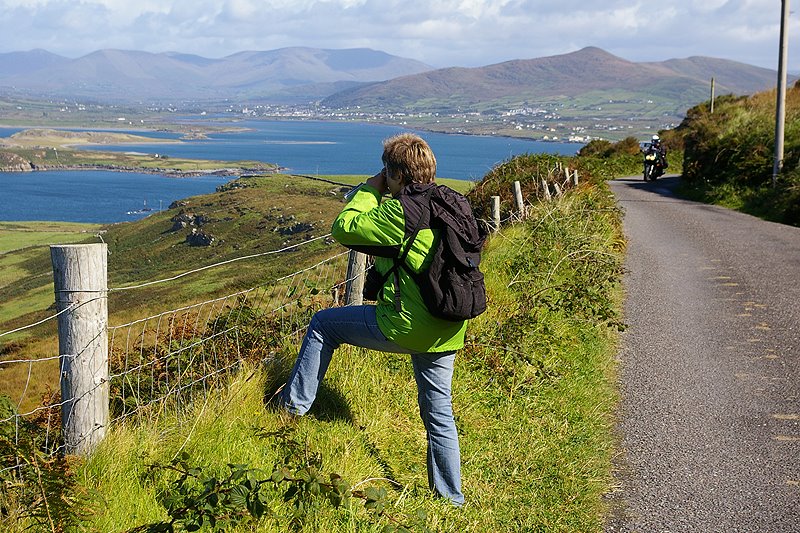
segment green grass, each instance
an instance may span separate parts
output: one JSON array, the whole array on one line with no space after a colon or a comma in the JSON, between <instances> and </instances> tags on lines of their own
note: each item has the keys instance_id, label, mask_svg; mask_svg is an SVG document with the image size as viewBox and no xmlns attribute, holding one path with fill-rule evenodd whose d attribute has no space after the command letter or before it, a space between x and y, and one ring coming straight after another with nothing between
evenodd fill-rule
<instances>
[{"instance_id":1,"label":"green grass","mask_svg":"<svg viewBox=\"0 0 800 533\"><path fill-rule=\"evenodd\" d=\"M69 517L79 516L88 531L121 531L167 519L164 500L176 491L177 472L165 468L184 451L190 466L201 468L203 475L223 476L232 462L269 474L283 464L297 470L314 464L323 479L335 472L356 488L383 487L387 492L383 516L367 510L359 497L337 509L320 496L309 500L315 512L300 512L294 523L292 502L283 501L288 484L267 487L269 517L231 531L383 531L385 526L404 524L412 531L471 532L500 531L601 531L605 512L603 496L611 487L612 415L616 400L614 366L620 269L623 249L619 213L607 188L588 183L560 200L536 205L529 222L506 228L490 240L482 264L491 298L489 310L470 325L468 346L458 354L453 395L462 449L463 483L468 505L459 510L431 497L427 487L424 431L417 414L415 385L408 357L344 347L337 352L310 417L292 421L264 403L286 379L300 340L284 342L269 365L249 366L179 416L173 407L156 407L137 422L117 423L91 459L69 463L66 487ZM159 278L190 268L277 247L285 238L272 231L290 213L298 221L325 221L324 229L341 207L340 188L329 183L282 176L241 179L245 187L187 199L183 211L207 214L213 221L204 227L225 241L208 248L193 249L182 244L183 234L168 231L177 209L155 214L139 222L111 225L104 237L109 246L112 287ZM300 256L276 257L274 261L241 262L172 284L116 294L111 302L112 322L256 284L331 253L321 245ZM55 363L27 380L27 366L3 369L13 389L26 386L33 405L44 394L43 383L57 383ZM0 520L0 528L16 533L32 523L18 515L29 506L41 510L42 501L14 491L2 497L11 514ZM18 310L45 285L23 280L2 290ZM53 329L22 341L25 354L53 352ZM35 246L6 254L29 254L13 268L48 267L49 258ZM332 181L358 184L364 176L336 177Z\"/></svg>"},{"instance_id":2,"label":"green grass","mask_svg":"<svg viewBox=\"0 0 800 533\"><path fill-rule=\"evenodd\" d=\"M6 322L23 315L35 313L43 309L46 309L52 305L54 297L52 283L48 285L37 287L27 292L23 301L15 304L14 306L6 305L0 308L0 322Z\"/></svg>"},{"instance_id":3,"label":"green grass","mask_svg":"<svg viewBox=\"0 0 800 533\"><path fill-rule=\"evenodd\" d=\"M329 193L340 188L324 183L272 174L268 177L243 179L246 188L187 198L183 207L156 213L140 221L105 226L103 237L109 248L109 288L117 288L169 277L198 267L271 250L304 241L307 234L320 235L328 232L333 218L341 208L341 194L334 196ZM233 263L207 271L200 275L190 275L168 284L114 293L109 302L111 326L241 290L259 286L332 254L333 246L320 241L293 252ZM0 256L0 282L0 332L7 332L42 320L55 314L50 253L46 245L27 246L56 240L56 229L73 228L72 241L100 242L92 233L99 228L93 225L88 235L77 231L81 226L46 224L47 232L26 231L39 226L25 223L5 225L0 237L4 246L11 250ZM50 389L58 387L57 365L15 365L3 368L0 393L17 399L27 390L21 409L27 410L37 406ZM57 352L55 320L51 320L39 326L0 338L0 356L4 359L33 359L51 357ZM210 247L191 247L184 242L189 229L172 230L172 218L182 211L208 216L209 221L202 229L216 235L217 241ZM314 223L312 231L285 236L273 230L289 226L297 221Z\"/></svg>"},{"instance_id":4,"label":"green grass","mask_svg":"<svg viewBox=\"0 0 800 533\"><path fill-rule=\"evenodd\" d=\"M49 244L67 244L83 242L94 237L101 225L58 222L0 222L0 296L0 332L6 332L24 324L19 320L25 317L41 317L54 303L52 275L49 265ZM0 349L6 342L15 341L25 337L24 333L1 338Z\"/></svg>"},{"instance_id":5,"label":"green grass","mask_svg":"<svg viewBox=\"0 0 800 533\"><path fill-rule=\"evenodd\" d=\"M715 111L711 114L708 102L692 108L678 130L685 139L686 150L683 165L681 192L692 199L729 207L769 220L800 227L800 149L800 88L796 86L788 90L786 96L785 149L783 170L773 185L775 90L764 92L747 97L725 96L715 99Z\"/></svg>"},{"instance_id":6,"label":"green grass","mask_svg":"<svg viewBox=\"0 0 800 533\"><path fill-rule=\"evenodd\" d=\"M221 192L184 199L182 206L155 213L139 221L102 226L52 222L30 223L0 223L0 332L7 332L53 315L53 284L48 243L101 242L95 235L100 231L109 248L109 287L117 288L170 277L206 265L277 249L303 241L306 235L320 236L328 232L333 218L341 210L343 188L327 181L356 184L365 180L365 176L321 176L323 181L280 175L267 175L262 177L242 178ZM333 245L318 242L294 252L234 263L182 278L174 282L134 291L118 292L110 299L110 324L114 325L192 303L258 286L334 253ZM52 356L54 348L55 324L51 321L41 326L0 338L0 357L11 358L24 353L30 358ZM25 407L33 407L46 392L47 384L57 383L56 367L33 370L36 379L28 382L28 368L20 365L4 370L0 393L18 397L21 387L29 387ZM216 241L211 247L190 247L184 242L189 229L173 230L172 219L180 212L206 216L208 221L201 229L215 235ZM297 222L313 224L313 230L285 237L278 231ZM463 192L473 184L460 180L441 180Z\"/></svg>"},{"instance_id":7,"label":"green grass","mask_svg":"<svg viewBox=\"0 0 800 533\"><path fill-rule=\"evenodd\" d=\"M38 246L52 244L65 244L78 242L97 232L101 226L96 224L86 224L62 222L0 222L0 262L4 255L10 252L33 246Z\"/></svg>"},{"instance_id":8,"label":"green grass","mask_svg":"<svg viewBox=\"0 0 800 533\"><path fill-rule=\"evenodd\" d=\"M424 430L418 418L413 374L408 357L342 347L336 354L311 415L294 421L264 405L287 375L298 345L288 342L270 365L245 368L225 386L177 417L171 409L153 411L138 423L117 424L90 460L74 464L72 477L80 508L89 512L83 526L92 531L121 531L167 519L163 499L175 491L176 472L163 468L184 450L190 466L201 468L203 475L225 475L231 462L270 473L286 463L296 470L314 463L323 480L334 472L356 487L382 486L387 490L385 514L370 513L358 498L337 509L321 497L309 501L317 510L299 513L298 531L378 532L397 521L417 531L466 532L505 531L602 531L605 510L602 496L611 486L612 414L616 400L614 367L617 291L622 252L619 216L607 190L591 187L552 203L537 206L530 223L506 228L489 242L483 263L491 299L489 311L471 323L468 346L458 354L453 395L462 449L463 483L468 505L459 510L432 498L427 488ZM293 507L284 501L287 484L267 490L269 517L231 531L291 531ZM14 532L26 523L9 525Z\"/></svg>"}]
</instances>

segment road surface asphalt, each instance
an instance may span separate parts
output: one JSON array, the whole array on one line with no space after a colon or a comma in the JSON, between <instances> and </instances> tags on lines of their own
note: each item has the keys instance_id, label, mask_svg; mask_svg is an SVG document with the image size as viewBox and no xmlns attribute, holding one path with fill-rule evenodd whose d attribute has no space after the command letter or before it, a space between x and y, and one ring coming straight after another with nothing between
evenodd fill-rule
<instances>
[{"instance_id":1,"label":"road surface asphalt","mask_svg":"<svg viewBox=\"0 0 800 533\"><path fill-rule=\"evenodd\" d=\"M620 451L615 460L617 489L608 496L613 510L605 529L609 532L800 532L800 228L771 223L727 209L678 199L672 192L679 178L669 177L646 183L639 177L613 180L610 186L624 212L624 230L628 243L625 280L625 331L622 335L619 359L621 402L618 414Z\"/></svg>"}]
</instances>

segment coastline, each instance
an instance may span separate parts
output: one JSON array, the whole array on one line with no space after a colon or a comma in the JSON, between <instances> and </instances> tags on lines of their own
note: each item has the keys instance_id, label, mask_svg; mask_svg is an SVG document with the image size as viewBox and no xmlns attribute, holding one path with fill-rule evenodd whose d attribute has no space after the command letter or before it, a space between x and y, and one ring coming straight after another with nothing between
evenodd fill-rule
<instances>
[{"instance_id":1,"label":"coastline","mask_svg":"<svg viewBox=\"0 0 800 533\"><path fill-rule=\"evenodd\" d=\"M144 142L163 145L181 144L186 141L206 138L204 131L197 127L163 130L184 134L181 139L146 138L131 134L129 129L113 131L84 128L57 129L52 127L36 127L21 130L6 138L0 138L0 172L79 171L93 171L134 172L164 175L170 177L191 177L211 175L232 176L250 172L273 173L281 169L276 164L245 161L228 162L199 159L176 159L171 166L153 166L160 161L158 154L153 155L133 152L108 154L103 152L91 151L92 147L112 145L120 146L140 144ZM245 128L214 128L215 131L241 131ZM90 157L95 160L81 164L74 159Z\"/></svg>"},{"instance_id":2,"label":"coastline","mask_svg":"<svg viewBox=\"0 0 800 533\"><path fill-rule=\"evenodd\" d=\"M509 131L505 133L492 130L488 132L477 130L459 130L455 131L449 128L431 123L424 122L420 124L416 123L407 123L399 124L394 121L375 118L370 120L353 120L323 116L305 117L296 117L277 115L266 115L248 118L253 121L300 122L341 123L372 125L379 125L400 128L419 133L431 133L455 136L486 137L510 139L517 141L527 141L551 144L565 144L580 146L585 145L588 141L571 140L567 138L550 138L546 135L539 135L535 136L524 134L515 134ZM237 116L220 120L234 122L241 121Z\"/></svg>"},{"instance_id":3,"label":"coastline","mask_svg":"<svg viewBox=\"0 0 800 533\"><path fill-rule=\"evenodd\" d=\"M140 152L128 152L113 150L93 151L91 145L112 143L97 143L98 137L85 133L86 144L76 151L75 138L57 139L59 152L46 146L55 138L68 136L63 134L51 135L37 143L38 153L28 148L7 146L7 150L0 149L0 169L7 172L61 170L107 170L112 171L158 173L176 177L190 176L288 172L307 174L368 174L356 144L351 140L372 136L378 144L385 128L396 128L396 124L380 121L331 120L321 117L294 119L283 117L248 117L244 122L241 118L227 117L224 121L216 123L216 127L223 130L237 129L261 133L244 136L242 144L247 149L237 154L241 159L228 161L229 153L222 153L216 145L209 151L177 148L172 152L164 148L170 155L160 158L158 147L149 147ZM438 138L446 149L454 147L456 169L440 169L440 175L470 180L480 177L494 165L518 153L540 152L571 156L581 147L580 143L539 139L494 132L455 131L418 124L403 124L400 129ZM325 150L304 156L294 144L312 144ZM353 163L343 163L335 152L351 150ZM300 124L313 123L309 126L273 128L270 123ZM375 135L359 126L382 128ZM164 144L180 145L187 141L171 139ZM472 151L463 152L462 146L476 146ZM127 142L114 142L122 151ZM449 142L446 138L466 140ZM481 141L467 139L486 139L486 145ZM333 149L326 145L341 145ZM315 130L312 135L306 129ZM343 130L334 129L344 126Z\"/></svg>"},{"instance_id":4,"label":"coastline","mask_svg":"<svg viewBox=\"0 0 800 533\"><path fill-rule=\"evenodd\" d=\"M27 169L21 169L17 167L0 167L0 172L13 173L60 171L104 171L149 174L158 174L174 178L208 176L236 176L246 173L274 174L286 169L279 167L230 167L201 170L184 170L172 168L126 166L116 165L107 165L88 164L84 165L32 165Z\"/></svg>"}]
</instances>

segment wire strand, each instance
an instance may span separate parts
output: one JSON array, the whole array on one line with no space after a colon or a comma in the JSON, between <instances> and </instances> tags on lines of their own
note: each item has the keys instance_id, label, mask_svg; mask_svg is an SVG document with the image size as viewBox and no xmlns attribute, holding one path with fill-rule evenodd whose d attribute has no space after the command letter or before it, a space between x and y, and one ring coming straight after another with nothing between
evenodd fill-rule
<instances>
[{"instance_id":1,"label":"wire strand","mask_svg":"<svg viewBox=\"0 0 800 533\"><path fill-rule=\"evenodd\" d=\"M136 285L113 288L109 288L108 291L120 291L131 290L166 282L173 281L191 274L243 260L282 253L297 247L330 237L330 233L316 237L300 243L276 250L249 255L236 258L209 265L185 272L172 277L143 283Z\"/></svg>"},{"instance_id":2,"label":"wire strand","mask_svg":"<svg viewBox=\"0 0 800 533\"><path fill-rule=\"evenodd\" d=\"M38 326L60 316L60 315L69 311L80 305L82 305L89 302L74 302L74 303L54 315L48 317L37 322L24 326L15 329L4 333L0 333L0 337L1 337L15 333Z\"/></svg>"}]
</instances>

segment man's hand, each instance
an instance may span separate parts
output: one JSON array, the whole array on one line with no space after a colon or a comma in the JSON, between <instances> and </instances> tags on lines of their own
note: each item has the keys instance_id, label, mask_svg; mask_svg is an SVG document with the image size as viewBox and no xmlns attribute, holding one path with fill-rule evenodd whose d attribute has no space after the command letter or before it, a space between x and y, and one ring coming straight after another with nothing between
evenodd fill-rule
<instances>
[{"instance_id":1,"label":"man's hand","mask_svg":"<svg viewBox=\"0 0 800 533\"><path fill-rule=\"evenodd\" d=\"M385 169L382 169L379 173L370 178L366 182L366 184L378 190L381 195L385 194L387 190L386 178Z\"/></svg>"}]
</instances>

